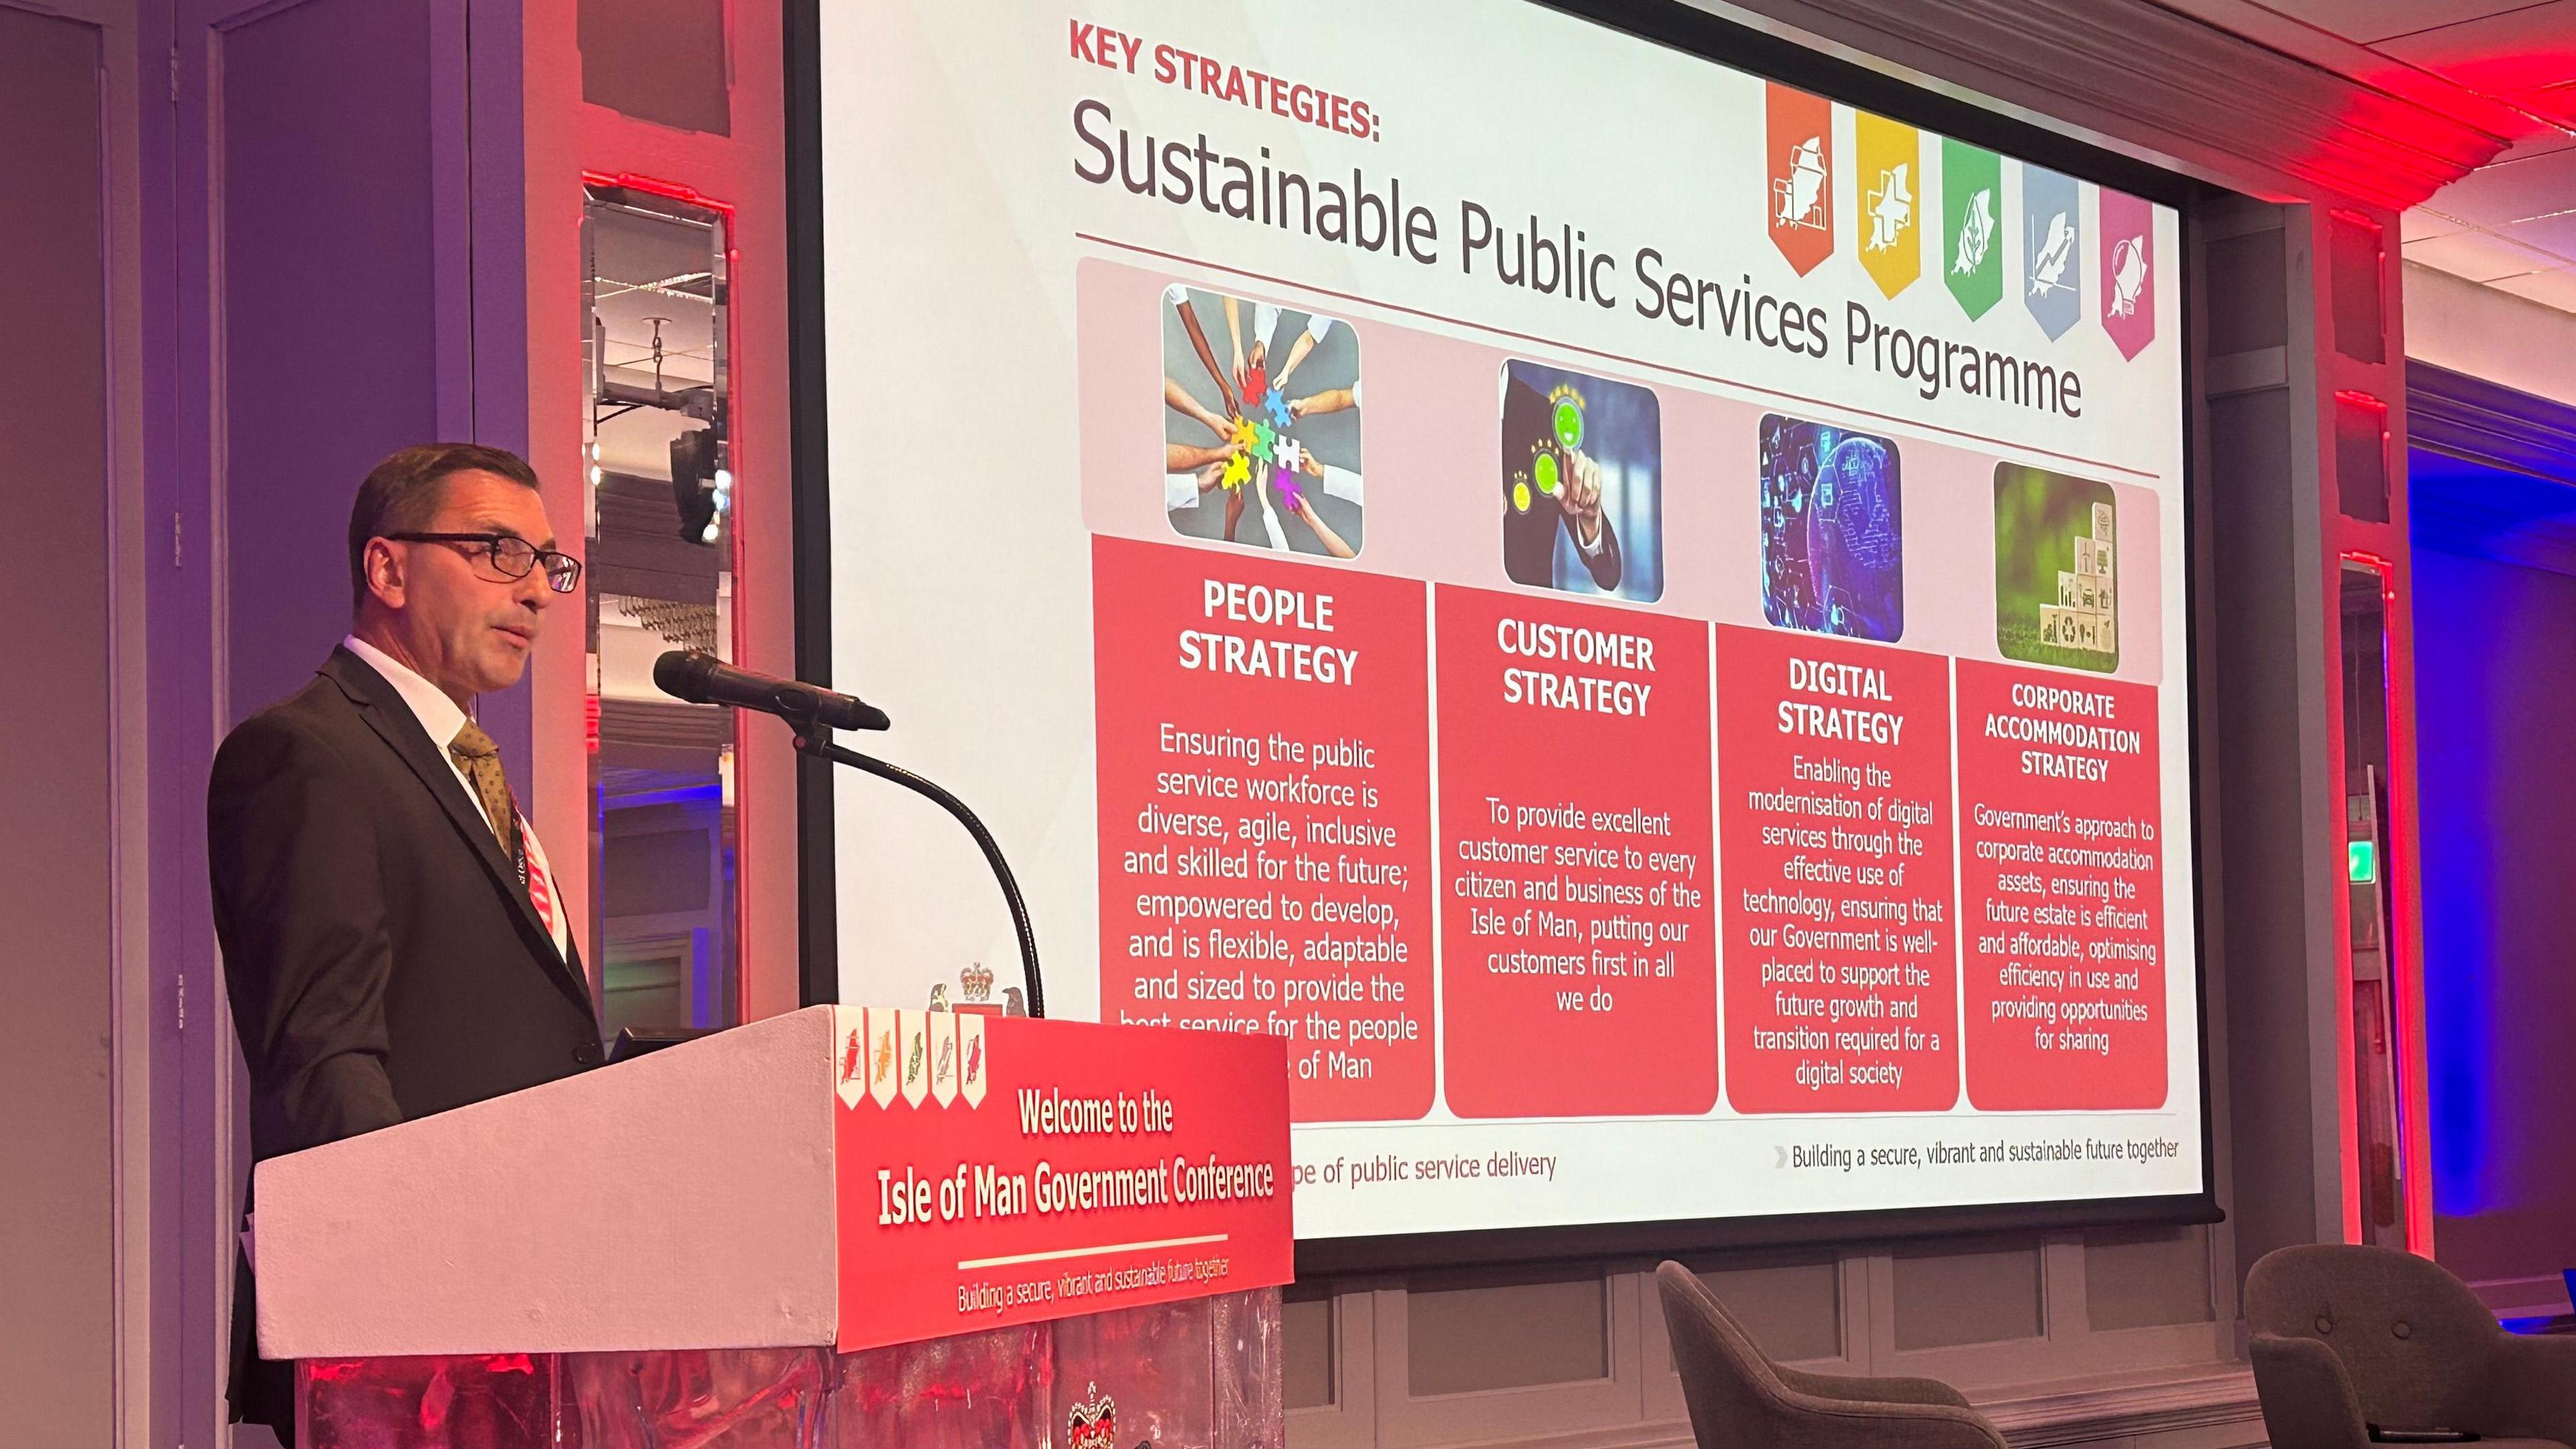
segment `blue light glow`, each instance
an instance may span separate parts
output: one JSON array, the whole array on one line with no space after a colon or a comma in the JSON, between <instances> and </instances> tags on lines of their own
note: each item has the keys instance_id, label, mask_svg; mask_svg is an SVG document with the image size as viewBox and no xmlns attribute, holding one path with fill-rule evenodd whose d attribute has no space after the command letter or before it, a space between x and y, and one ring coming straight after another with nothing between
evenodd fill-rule
<instances>
[{"instance_id":1,"label":"blue light glow","mask_svg":"<svg viewBox=\"0 0 2576 1449\"><path fill-rule=\"evenodd\" d=\"M2553 856L2563 830L2551 814L2565 790L2535 768L2556 769L2562 744L2565 644L2552 642L2566 614L2551 596L2576 590L2565 577L2533 568L2532 539L2576 515L2576 488L2414 449L2409 457L2413 534L2413 608L2425 1020L2432 1186L2436 1214L2457 1218L2526 1205L2520 1152L2559 1135L2555 1098L2507 1075L2535 1060L2551 1003L2528 967L2534 944L2555 938L2551 872L2532 852Z\"/></svg>"}]
</instances>

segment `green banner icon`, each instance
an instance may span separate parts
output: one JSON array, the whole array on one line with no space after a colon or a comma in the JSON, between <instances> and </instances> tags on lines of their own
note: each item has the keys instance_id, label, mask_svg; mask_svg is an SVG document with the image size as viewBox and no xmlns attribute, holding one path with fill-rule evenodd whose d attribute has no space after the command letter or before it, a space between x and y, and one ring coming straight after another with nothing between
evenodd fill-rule
<instances>
[{"instance_id":1,"label":"green banner icon","mask_svg":"<svg viewBox=\"0 0 2576 1449\"><path fill-rule=\"evenodd\" d=\"M1942 143L1942 268L1945 284L1971 320L1980 317L2000 300L2003 288L2003 251L2001 159L1997 153L1944 137Z\"/></svg>"}]
</instances>

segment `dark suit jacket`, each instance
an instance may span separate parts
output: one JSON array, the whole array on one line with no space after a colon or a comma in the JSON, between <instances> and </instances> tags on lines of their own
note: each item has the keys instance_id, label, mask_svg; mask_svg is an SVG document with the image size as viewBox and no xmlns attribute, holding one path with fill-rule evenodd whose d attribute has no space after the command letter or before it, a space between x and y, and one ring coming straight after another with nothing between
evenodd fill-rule
<instances>
[{"instance_id":1,"label":"dark suit jacket","mask_svg":"<svg viewBox=\"0 0 2576 1449\"><path fill-rule=\"evenodd\" d=\"M253 1157L263 1159L541 1084L600 1063L600 1030L580 961L558 955L485 818L400 694L369 665L342 647L301 691L238 725L216 754L209 794L208 837L214 920L239 1040L250 1071ZM249 1365L249 1295L236 1301L235 1362L254 1378L234 1381L236 1414L272 1424L291 1412L291 1383L274 1367Z\"/></svg>"},{"instance_id":2,"label":"dark suit jacket","mask_svg":"<svg viewBox=\"0 0 2576 1449\"><path fill-rule=\"evenodd\" d=\"M1534 587L1558 587L1555 570L1557 534L1561 529L1571 535L1576 527L1552 497L1538 497L1526 514L1513 507L1507 491L1503 513L1506 575L1515 582ZM1603 540L1599 553L1585 558L1577 551L1594 584L1605 593L1615 592L1623 579L1624 562L1616 532L1607 515L1599 519Z\"/></svg>"}]
</instances>

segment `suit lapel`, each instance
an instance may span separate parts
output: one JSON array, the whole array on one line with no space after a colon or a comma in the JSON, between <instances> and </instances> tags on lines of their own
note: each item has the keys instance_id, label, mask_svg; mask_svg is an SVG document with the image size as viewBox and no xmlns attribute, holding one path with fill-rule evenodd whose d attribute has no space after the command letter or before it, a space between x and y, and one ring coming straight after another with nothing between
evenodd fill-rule
<instances>
[{"instance_id":1,"label":"suit lapel","mask_svg":"<svg viewBox=\"0 0 2576 1449\"><path fill-rule=\"evenodd\" d=\"M467 792L408 704L383 676L344 647L336 648L321 670L357 706L371 728L403 761L444 810L454 828L482 862L494 885L513 906L526 930L541 945L534 950L558 984L586 1008L592 1006L588 984L577 963L554 950L552 933L541 919L482 810Z\"/></svg>"}]
</instances>

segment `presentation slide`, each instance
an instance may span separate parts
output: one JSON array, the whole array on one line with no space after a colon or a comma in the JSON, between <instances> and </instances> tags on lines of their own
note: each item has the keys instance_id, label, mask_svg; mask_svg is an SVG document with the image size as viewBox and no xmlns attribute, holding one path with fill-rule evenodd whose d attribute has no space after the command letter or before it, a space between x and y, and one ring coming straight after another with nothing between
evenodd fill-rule
<instances>
[{"instance_id":1,"label":"presentation slide","mask_svg":"<svg viewBox=\"0 0 2576 1449\"><path fill-rule=\"evenodd\" d=\"M1030 896L1051 1015L1278 1037L1291 1064L1298 1233L1311 1238L2199 1194L2204 1183L2186 641L2180 235L2172 209L1520 0L1105 0L1068 11L990 0L821 6L821 205L828 470L831 678L893 714L873 748L948 785L988 817ZM932 806L853 775L832 807L841 1000L1012 1011L1021 985L1008 919L974 845Z\"/></svg>"}]
</instances>

